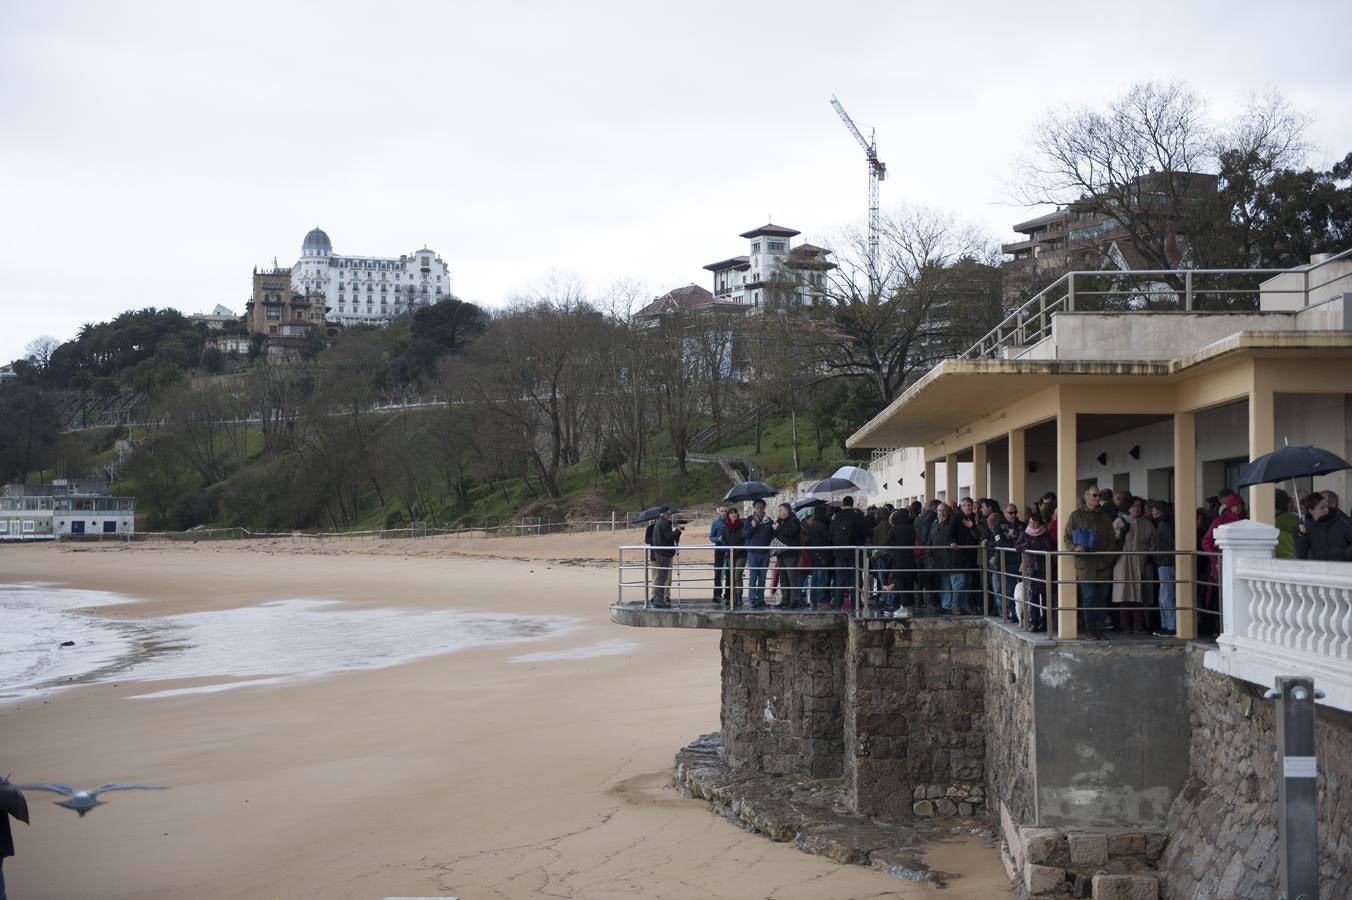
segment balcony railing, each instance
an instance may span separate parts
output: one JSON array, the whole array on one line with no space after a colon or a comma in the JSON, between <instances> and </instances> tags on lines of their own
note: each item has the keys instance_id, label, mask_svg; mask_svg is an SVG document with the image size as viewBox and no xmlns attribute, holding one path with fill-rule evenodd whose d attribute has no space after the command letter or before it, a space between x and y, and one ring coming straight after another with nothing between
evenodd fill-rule
<instances>
[{"instance_id":1,"label":"balcony railing","mask_svg":"<svg viewBox=\"0 0 1352 900\"><path fill-rule=\"evenodd\" d=\"M964 359L996 358L1006 355L1007 350L1031 347L1052 334L1051 319L1060 312L1131 311L1211 313L1258 311L1261 295L1293 295L1303 301L1299 307L1309 306L1310 294L1346 280L1348 289L1352 289L1351 273L1321 272L1328 265L1352 259L1352 248L1312 266L1287 269L1086 270L1067 273L1007 315L1000 323L960 356ZM1288 272L1303 276L1299 287L1261 287L1263 281Z\"/></svg>"},{"instance_id":2,"label":"balcony railing","mask_svg":"<svg viewBox=\"0 0 1352 900\"><path fill-rule=\"evenodd\" d=\"M1206 667L1270 688L1278 675L1309 675L1325 695L1323 703L1352 712L1352 563L1273 559L1279 531L1271 526L1245 520L1217 528L1215 541L1223 549L1222 580L1224 630L1217 640L1217 650L1206 655Z\"/></svg>"},{"instance_id":3,"label":"balcony railing","mask_svg":"<svg viewBox=\"0 0 1352 900\"><path fill-rule=\"evenodd\" d=\"M780 612L838 614L861 618L943 615L983 615L1002 619L1058 640L1077 621L1076 631L1084 635L1175 635L1181 617L1195 616L1202 635L1216 635L1222 628L1217 600L1219 586L1209 575L1215 554L1188 550L1162 554L1150 550L1078 553L984 546L807 546L786 554L763 547L699 545L680 546L674 556L658 556L652 546L632 545L618 548L617 604L694 612ZM1130 563L1103 580L1076 579L1077 585L1098 587L1096 601L1086 602L1076 591L1062 597L1057 576L1061 559L1079 556L1107 556ZM1163 554L1172 565L1154 564Z\"/></svg>"}]
</instances>

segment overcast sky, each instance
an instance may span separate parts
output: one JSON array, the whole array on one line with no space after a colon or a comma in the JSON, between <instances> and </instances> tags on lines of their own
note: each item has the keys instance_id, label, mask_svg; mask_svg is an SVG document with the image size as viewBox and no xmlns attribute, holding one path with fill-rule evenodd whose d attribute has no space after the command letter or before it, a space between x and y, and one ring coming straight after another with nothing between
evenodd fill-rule
<instances>
[{"instance_id":1,"label":"overcast sky","mask_svg":"<svg viewBox=\"0 0 1352 900\"><path fill-rule=\"evenodd\" d=\"M620 278L640 282L649 295L708 278L701 265L746 251L738 233L773 219L820 241L863 219L868 201L865 160L827 103L834 92L863 129L876 128L880 157L890 166L883 206L902 200L942 208L1003 238L1031 211L1012 205L1015 162L1035 121L1051 108L1104 102L1141 78L1187 80L1223 119L1254 93L1276 87L1315 120L1310 135L1320 164L1352 151L1352 70L1345 3L999 3L737 3L285 2L68 2L0 3L0 361L14 358L38 334L70 338L81 324L147 305L208 312L218 303L242 313L254 264L296 261L305 232L320 224L339 253L395 256L428 245L447 259L457 295L492 307L556 274L581 279L598 291Z\"/></svg>"}]
</instances>

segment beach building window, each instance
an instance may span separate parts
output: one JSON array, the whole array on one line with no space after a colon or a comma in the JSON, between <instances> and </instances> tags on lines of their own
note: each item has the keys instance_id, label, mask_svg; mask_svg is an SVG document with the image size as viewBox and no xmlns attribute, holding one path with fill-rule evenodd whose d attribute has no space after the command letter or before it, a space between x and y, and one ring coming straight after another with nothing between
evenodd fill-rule
<instances>
[{"instance_id":1,"label":"beach building window","mask_svg":"<svg viewBox=\"0 0 1352 900\"><path fill-rule=\"evenodd\" d=\"M783 251L785 248L785 241L780 241L772 240L768 242L768 249L771 251Z\"/></svg>"},{"instance_id":2,"label":"beach building window","mask_svg":"<svg viewBox=\"0 0 1352 900\"><path fill-rule=\"evenodd\" d=\"M9 521L7 520L0 519L0 534L7 534L9 530Z\"/></svg>"},{"instance_id":3,"label":"beach building window","mask_svg":"<svg viewBox=\"0 0 1352 900\"><path fill-rule=\"evenodd\" d=\"M35 524L34 520L23 520L22 526L23 533L33 533L35 529Z\"/></svg>"},{"instance_id":4,"label":"beach building window","mask_svg":"<svg viewBox=\"0 0 1352 900\"><path fill-rule=\"evenodd\" d=\"M759 254L761 245L759 241L752 243L751 250L752 255Z\"/></svg>"}]
</instances>

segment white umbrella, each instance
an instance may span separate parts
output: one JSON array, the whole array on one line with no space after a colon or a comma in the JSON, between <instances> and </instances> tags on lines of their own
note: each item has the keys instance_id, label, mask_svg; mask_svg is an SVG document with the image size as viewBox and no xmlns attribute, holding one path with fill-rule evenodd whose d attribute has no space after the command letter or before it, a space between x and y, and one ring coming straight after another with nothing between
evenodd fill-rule
<instances>
[{"instance_id":1,"label":"white umbrella","mask_svg":"<svg viewBox=\"0 0 1352 900\"><path fill-rule=\"evenodd\" d=\"M833 473L833 478L842 478L851 482L862 491L869 494L881 493L876 480L868 470L857 466L843 466Z\"/></svg>"}]
</instances>

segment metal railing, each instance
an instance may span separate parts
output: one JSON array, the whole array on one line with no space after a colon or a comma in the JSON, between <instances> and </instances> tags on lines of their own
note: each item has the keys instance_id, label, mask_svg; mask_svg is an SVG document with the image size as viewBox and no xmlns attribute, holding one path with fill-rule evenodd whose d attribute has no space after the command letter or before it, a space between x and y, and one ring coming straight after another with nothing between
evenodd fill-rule
<instances>
[{"instance_id":1,"label":"metal railing","mask_svg":"<svg viewBox=\"0 0 1352 900\"><path fill-rule=\"evenodd\" d=\"M1310 295L1346 279L1352 289L1352 271L1321 279L1315 273L1334 263L1352 259L1352 248L1310 266L1280 269L1083 270L1067 273L1018 307L958 358L964 359L999 358L1007 348L1028 348L1051 335L1051 319L1059 312L1094 311L1223 312L1257 311L1261 295L1296 295L1302 297L1301 309L1309 306ZM1301 275L1300 287L1262 287L1261 282L1282 274ZM1230 280L1238 278L1251 279L1256 283L1237 286Z\"/></svg>"},{"instance_id":2,"label":"metal railing","mask_svg":"<svg viewBox=\"0 0 1352 900\"><path fill-rule=\"evenodd\" d=\"M1158 551L1072 552L993 547L871 546L808 546L784 553L764 547L681 546L673 556L657 555L663 548L629 544L618 549L617 603L694 611L833 613L859 617L907 617L931 615L980 615L1003 618L1025 630L1061 637L1059 615L1075 615L1080 633L1173 633L1179 613L1198 615L1205 637L1222 631L1218 581L1211 563L1219 554L1194 551L1173 552L1174 568L1155 566ZM1069 604L1061 602L1060 560L1110 555L1115 561L1140 560L1107 579L1075 579L1076 593Z\"/></svg>"}]
</instances>

